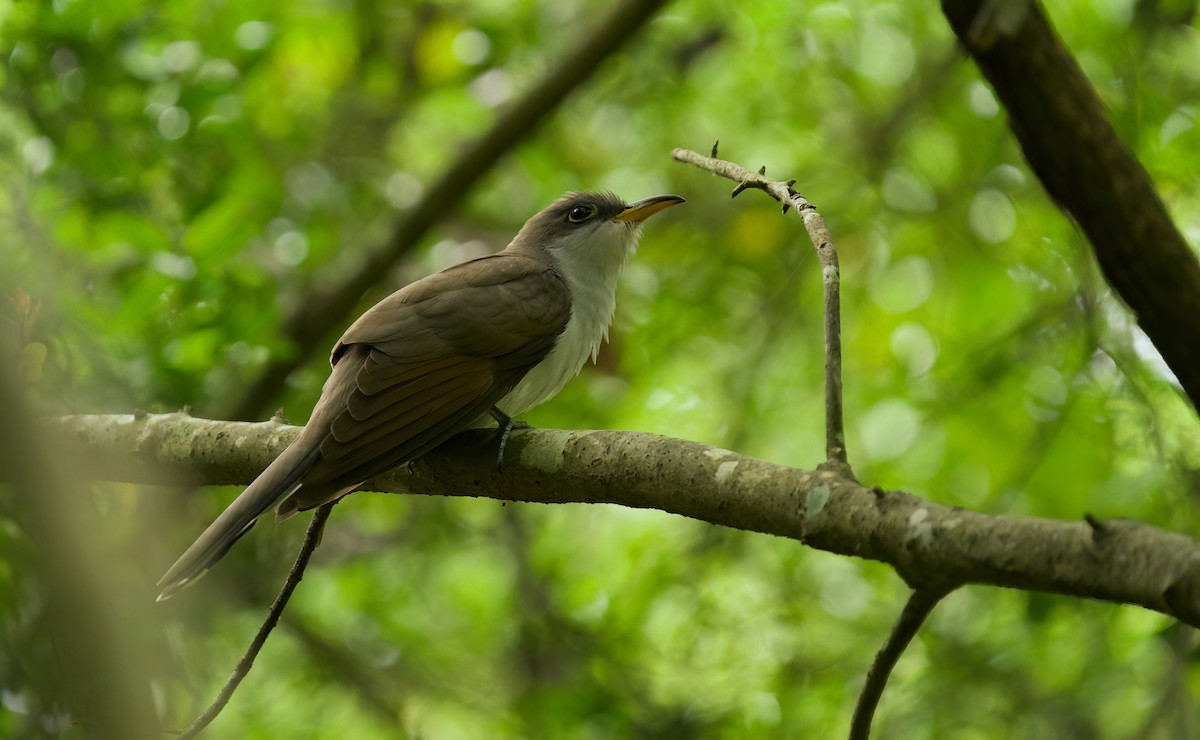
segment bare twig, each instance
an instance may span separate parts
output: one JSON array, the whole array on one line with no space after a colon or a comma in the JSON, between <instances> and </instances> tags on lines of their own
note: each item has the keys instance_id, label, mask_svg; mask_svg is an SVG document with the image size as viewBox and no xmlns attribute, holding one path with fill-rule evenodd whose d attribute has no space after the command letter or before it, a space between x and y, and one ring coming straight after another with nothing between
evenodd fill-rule
<instances>
[{"instance_id":1,"label":"bare twig","mask_svg":"<svg viewBox=\"0 0 1200 740\"><path fill-rule=\"evenodd\" d=\"M748 188L762 190L781 203L783 214L793 207L802 219L822 266L824 293L824 303L826 442L826 462L848 468L843 422L842 399L842 367L840 325L840 274L837 254L829 231L822 217L807 199L793 189L796 180L778 181L765 177L765 166L755 173L736 164L716 158L717 147L714 143L711 158L686 149L675 149L672 156L678 161L688 163L737 183L730 197L735 197Z\"/></svg>"},{"instance_id":2,"label":"bare twig","mask_svg":"<svg viewBox=\"0 0 1200 740\"><path fill-rule=\"evenodd\" d=\"M388 724L396 734L402 734L404 686L396 677L400 663L390 664L386 671L371 665L347 646L343 640L329 636L311 625L304 616L293 611L282 616L276 628L286 630L290 637L300 643L310 665L354 695L380 722ZM251 585L251 579L238 579L237 584L238 608L259 608L261 604L257 588Z\"/></svg>"},{"instance_id":3,"label":"bare twig","mask_svg":"<svg viewBox=\"0 0 1200 740\"><path fill-rule=\"evenodd\" d=\"M563 60L550 66L550 73L495 121L490 130L466 147L459 156L424 193L419 202L400 220L385 246L357 259L358 267L343 280L305 299L283 323L281 333L295 348L291 354L273 358L256 381L227 408L214 410L214 416L236 419L258 418L268 409L289 375L315 353L327 336L342 324L365 292L377 283L423 236L460 203L501 158L532 133L572 91L585 82L605 60L636 34L667 0L625 0L589 37L570 47L572 51Z\"/></svg>"},{"instance_id":4,"label":"bare twig","mask_svg":"<svg viewBox=\"0 0 1200 740\"><path fill-rule=\"evenodd\" d=\"M267 617L244 654L212 704L180 734L181 740L189 740L201 732L215 719L228 703L234 692L249 672L257 656L279 620L292 594L302 578L314 550L319 544L322 531L336 501L317 508L311 520L295 561L279 593L270 607Z\"/></svg>"},{"instance_id":5,"label":"bare twig","mask_svg":"<svg viewBox=\"0 0 1200 740\"><path fill-rule=\"evenodd\" d=\"M849 736L850 740L866 740L869 736L873 716L892 670L931 611L950 592L945 589L929 589L919 588L913 592L884 644L877 654L869 670L853 714Z\"/></svg>"}]
</instances>

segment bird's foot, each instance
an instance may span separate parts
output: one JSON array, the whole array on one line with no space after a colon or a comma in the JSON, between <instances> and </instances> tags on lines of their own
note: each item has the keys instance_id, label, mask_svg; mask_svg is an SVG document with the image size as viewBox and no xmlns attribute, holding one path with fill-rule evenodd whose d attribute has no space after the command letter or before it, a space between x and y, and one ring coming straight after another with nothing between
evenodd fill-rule
<instances>
[{"instance_id":1,"label":"bird's foot","mask_svg":"<svg viewBox=\"0 0 1200 740\"><path fill-rule=\"evenodd\" d=\"M489 411L490 415L497 421L498 425L496 432L498 440L497 470L501 467L503 462L507 443L512 430L520 430L533 428L528 423L516 420L506 414L494 405Z\"/></svg>"}]
</instances>

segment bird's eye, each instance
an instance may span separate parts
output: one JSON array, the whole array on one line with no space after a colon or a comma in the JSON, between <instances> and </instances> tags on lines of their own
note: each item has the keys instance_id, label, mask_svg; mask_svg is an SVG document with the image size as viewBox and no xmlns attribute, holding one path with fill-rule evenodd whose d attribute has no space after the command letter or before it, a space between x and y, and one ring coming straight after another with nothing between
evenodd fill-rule
<instances>
[{"instance_id":1,"label":"bird's eye","mask_svg":"<svg viewBox=\"0 0 1200 740\"><path fill-rule=\"evenodd\" d=\"M568 214L568 220L573 223L579 223L585 221L594 215L594 208L584 205L573 207Z\"/></svg>"}]
</instances>

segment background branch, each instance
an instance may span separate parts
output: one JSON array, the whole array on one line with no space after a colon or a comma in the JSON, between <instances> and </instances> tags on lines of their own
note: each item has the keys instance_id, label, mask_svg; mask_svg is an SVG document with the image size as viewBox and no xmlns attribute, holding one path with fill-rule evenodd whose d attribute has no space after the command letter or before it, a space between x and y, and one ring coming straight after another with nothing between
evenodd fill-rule
<instances>
[{"instance_id":1,"label":"background branch","mask_svg":"<svg viewBox=\"0 0 1200 740\"><path fill-rule=\"evenodd\" d=\"M311 357L335 329L342 325L366 291L377 284L416 243L470 193L472 187L506 154L526 138L550 115L572 91L587 81L601 63L634 36L667 0L626 0L560 62L549 66L550 73L501 115L484 135L466 147L456 161L444 170L436 182L426 189L418 203L401 219L386 244L359 259L358 267L341 281L304 300L283 322L280 333L293 345L293 351L270 360L261 374L228 408L215 410L214 415L223 418L260 419L271 406L288 376Z\"/></svg>"},{"instance_id":2,"label":"background branch","mask_svg":"<svg viewBox=\"0 0 1200 740\"><path fill-rule=\"evenodd\" d=\"M994 3L984 0L943 0L942 8L961 44L975 61L1006 108L1010 124L1030 166L1050 194L1087 234L1106 280L1131 309L1197 409L1200 402L1200 262L1172 220L1148 173L1113 129L1095 90L1036 2Z\"/></svg>"},{"instance_id":3,"label":"background branch","mask_svg":"<svg viewBox=\"0 0 1200 740\"><path fill-rule=\"evenodd\" d=\"M1200 626L1200 547L1190 538L1130 520L1071 522L1029 517L992 516L944 506L904 492L868 488L836 470L811 471L777 465L702 444L648 434L627 432L532 430L513 432L504 469L496 470L493 434L480 430L463 433L430 455L368 482L363 490L469 496L544 503L613 503L640 508L653 508L721 525L792 538L818 549L890 563L913 588L935 588L977 583L1140 605ZM204 420L180 413L161 415L101 415L62 417L49 424L59 450L68 457L96 453L89 473L95 478L142 483L248 484L298 434L298 428L275 422L252 423Z\"/></svg>"},{"instance_id":4,"label":"background branch","mask_svg":"<svg viewBox=\"0 0 1200 740\"><path fill-rule=\"evenodd\" d=\"M37 736L48 735L52 715L66 711L68 720L82 728L84 737L142 739L159 737L141 646L134 634L145 614L129 604L123 582L106 568L111 551L98 533L104 531L76 475L76 460L55 461L50 446L45 444L4 364L0 364L0 406L5 409L5 423L0 426L0 504L28 538L27 563L11 557L12 551L6 549L4 588L9 588L25 564L37 574L36 587L21 589L21 614L6 613L6 622L41 623L50 629L28 635L28 642L39 643L36 651L26 643L21 649L53 659L24 666L11 655L4 660L4 682L11 701L5 712L24 706L20 691L23 683L48 688L45 705L26 706L21 713L33 714L28 731Z\"/></svg>"}]
</instances>

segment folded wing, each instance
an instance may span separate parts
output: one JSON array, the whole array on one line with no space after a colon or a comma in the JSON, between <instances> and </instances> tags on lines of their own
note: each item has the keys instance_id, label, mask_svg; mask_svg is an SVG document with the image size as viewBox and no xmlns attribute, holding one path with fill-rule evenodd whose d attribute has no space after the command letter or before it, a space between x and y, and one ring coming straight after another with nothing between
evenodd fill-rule
<instances>
[{"instance_id":1,"label":"folded wing","mask_svg":"<svg viewBox=\"0 0 1200 740\"><path fill-rule=\"evenodd\" d=\"M342 389L326 388L311 421L328 427L319 444L320 454L299 485L276 509L281 518L338 498L381 472L426 453L480 417L509 392L551 350L570 319L570 293L558 273L540 261L504 252L436 274L392 295L363 315L346 333L333 350L332 360L340 371L342 363L357 363L357 372L334 374L353 378L353 387Z\"/></svg>"}]
</instances>

